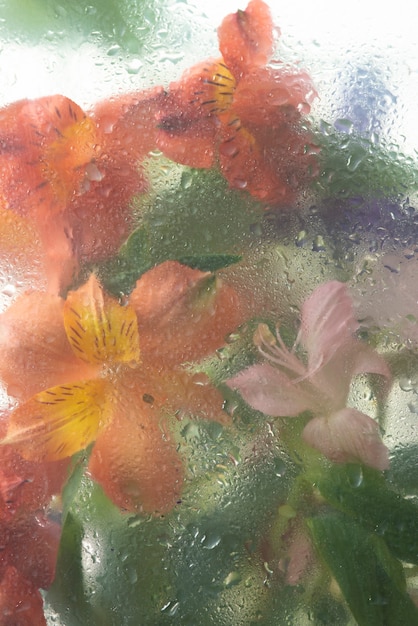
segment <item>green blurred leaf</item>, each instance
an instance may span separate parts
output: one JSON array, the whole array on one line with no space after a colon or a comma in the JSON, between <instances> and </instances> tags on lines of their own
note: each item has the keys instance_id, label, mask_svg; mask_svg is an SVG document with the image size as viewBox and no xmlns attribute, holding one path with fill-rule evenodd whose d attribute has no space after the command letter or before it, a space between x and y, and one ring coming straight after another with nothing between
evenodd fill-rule
<instances>
[{"instance_id":1,"label":"green blurred leaf","mask_svg":"<svg viewBox=\"0 0 418 626\"><path fill-rule=\"evenodd\" d=\"M152 30L152 26L149 22L149 15L154 1L150 0L145 4L139 0L133 2L136 8L135 13L135 19L130 18L130 13L126 10L125 3L118 0L91 0L87 3L83 0L74 0L67 2L60 0L4 0L0 4L2 15L2 29L4 38L22 37L36 43L44 39L47 32L49 38L55 36L61 41L65 40L73 45L78 41L85 41L87 37L99 44L107 47L111 44L117 44L126 52L139 52L146 38ZM147 16L143 15L147 9Z\"/></svg>"},{"instance_id":2,"label":"green blurred leaf","mask_svg":"<svg viewBox=\"0 0 418 626\"><path fill-rule=\"evenodd\" d=\"M401 195L407 195L418 190L418 163L411 158L406 156L399 150L379 144L374 144L368 139L352 133L344 133L335 131L330 124L322 123L322 132L318 132L315 139L320 147L320 174L316 184L317 188L328 196L347 197L358 196L371 197L397 197Z\"/></svg>"},{"instance_id":3,"label":"green blurred leaf","mask_svg":"<svg viewBox=\"0 0 418 626\"><path fill-rule=\"evenodd\" d=\"M102 284L109 293L113 293L114 295L127 294L131 292L140 276L154 265L150 255L147 231L143 228L137 228L130 236L127 240L121 247L117 256L101 264L96 270L99 278ZM84 280L95 267L86 267L83 272Z\"/></svg>"},{"instance_id":4,"label":"green blurred leaf","mask_svg":"<svg viewBox=\"0 0 418 626\"><path fill-rule=\"evenodd\" d=\"M260 223L263 213L260 204L256 202L246 193L229 189L228 184L217 170L196 170L184 169L179 186L164 190L152 197L143 197L138 200L138 209L142 226L147 230L151 257L157 263L165 260L218 255L241 255L252 239L254 226ZM157 159L155 167L160 167Z\"/></svg>"},{"instance_id":5,"label":"green blurred leaf","mask_svg":"<svg viewBox=\"0 0 418 626\"><path fill-rule=\"evenodd\" d=\"M242 257L238 255L215 254L213 255L189 256L176 259L177 261L194 269L197 269L204 272L213 272L239 262Z\"/></svg>"},{"instance_id":6,"label":"green blurred leaf","mask_svg":"<svg viewBox=\"0 0 418 626\"><path fill-rule=\"evenodd\" d=\"M418 504L410 499L406 499L391 489L382 474L370 468L352 464L334 466L334 467L317 481L317 485L321 494L332 506L354 518L364 527L382 537L391 550L399 559L412 563L418 564Z\"/></svg>"},{"instance_id":7,"label":"green blurred leaf","mask_svg":"<svg viewBox=\"0 0 418 626\"><path fill-rule=\"evenodd\" d=\"M218 172L210 171L186 170L179 188L164 191L154 196L136 199L137 209L141 216L139 225L121 247L116 257L97 265L83 267L78 283L83 282L91 271L96 271L105 289L116 295L129 294L142 274L154 266L168 260L176 260L193 268L213 272L240 261L242 255L251 240L253 226L262 219L261 207L245 195L230 189Z\"/></svg>"},{"instance_id":8,"label":"green blurred leaf","mask_svg":"<svg viewBox=\"0 0 418 626\"><path fill-rule=\"evenodd\" d=\"M393 626L397 624L404 626L416 626L418 622L418 611L407 592L401 563L392 556L383 540L375 534L369 532L356 522L340 515L332 513L309 519L307 522L316 548L338 584L359 626Z\"/></svg>"},{"instance_id":9,"label":"green blurred leaf","mask_svg":"<svg viewBox=\"0 0 418 626\"><path fill-rule=\"evenodd\" d=\"M88 592L84 585L84 575L82 559L82 545L84 533L83 525L78 518L69 512L66 517L62 533L58 557L55 580L47 595L47 604L51 606L58 611L66 626L79 626L83 624L98 624L99 622L94 619L92 607L89 601Z\"/></svg>"}]
</instances>

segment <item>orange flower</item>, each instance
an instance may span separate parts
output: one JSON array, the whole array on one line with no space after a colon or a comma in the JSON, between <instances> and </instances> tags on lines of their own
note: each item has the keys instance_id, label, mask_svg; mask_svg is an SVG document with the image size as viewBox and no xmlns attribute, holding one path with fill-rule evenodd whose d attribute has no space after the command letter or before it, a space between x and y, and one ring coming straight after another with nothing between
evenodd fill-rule
<instances>
[{"instance_id":1,"label":"orange flower","mask_svg":"<svg viewBox=\"0 0 418 626\"><path fill-rule=\"evenodd\" d=\"M6 332L2 353L8 353L8 339L17 334L29 307L37 307L35 334L23 331L20 349L30 358L28 363L19 358L21 380L18 385L25 401L12 412L4 444L12 444L26 459L46 462L68 457L96 441L88 468L115 503L125 509L165 512L171 509L180 496L183 476L182 465L169 431L168 419L170 415L186 412L211 419L225 420L221 395L200 377L195 378L180 366L185 358L198 358L221 346L227 333L231 332L239 321L239 309L235 292L226 285L217 284L210 275L168 261L144 275L138 282L129 304L123 305L103 292L94 275L78 291L70 292L65 302L42 298L37 306L34 301L36 294L20 298L4 315ZM0 359L0 371L8 385L17 384L9 370L10 361L18 358L15 348L7 360ZM32 379L31 394L25 392L23 383ZM40 364L33 377L30 371L36 361ZM141 339L141 354L138 328L142 330Z\"/></svg>"},{"instance_id":2,"label":"orange flower","mask_svg":"<svg viewBox=\"0 0 418 626\"><path fill-rule=\"evenodd\" d=\"M38 587L48 588L54 578L60 535L60 525L47 517L44 512L53 494L60 491L66 478L66 462L46 463L34 463L23 459L9 446L0 449L0 534L1 540L0 563L0 615L9 615L10 623L29 624L46 624L43 618L43 603Z\"/></svg>"},{"instance_id":3,"label":"orange flower","mask_svg":"<svg viewBox=\"0 0 418 626\"><path fill-rule=\"evenodd\" d=\"M262 0L251 0L246 10L226 16L218 31L222 59L209 59L189 69L179 81L171 84L159 117L158 145L165 155L185 165L204 168L212 167L217 159L223 174L232 188L245 189L264 203L284 204L292 200L300 186L311 178L315 169L312 140L303 117L310 109L310 104L316 95L309 76L303 72L297 72L282 65L268 66L267 63L273 52L273 25L268 7Z\"/></svg>"},{"instance_id":4,"label":"orange flower","mask_svg":"<svg viewBox=\"0 0 418 626\"><path fill-rule=\"evenodd\" d=\"M155 111L163 90L157 89L128 98L119 98L99 104L88 117L76 103L60 95L16 102L0 110L0 201L2 206L30 219L35 222L48 257L48 267L60 268L63 285L69 283L77 262L84 259L95 260L106 258L114 254L130 232L132 219L130 204L133 195L144 190L146 185L138 163L155 144Z\"/></svg>"}]
</instances>

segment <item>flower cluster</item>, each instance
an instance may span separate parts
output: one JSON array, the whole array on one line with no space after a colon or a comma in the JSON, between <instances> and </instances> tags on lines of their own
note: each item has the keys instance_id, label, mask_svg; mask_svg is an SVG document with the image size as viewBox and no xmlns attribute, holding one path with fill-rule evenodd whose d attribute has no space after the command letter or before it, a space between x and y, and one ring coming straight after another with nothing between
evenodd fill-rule
<instances>
[{"instance_id":1,"label":"flower cluster","mask_svg":"<svg viewBox=\"0 0 418 626\"><path fill-rule=\"evenodd\" d=\"M245 404L255 423L263 413L267 421L294 418L304 424L298 449L319 458L326 472L332 464L358 463L380 475L389 468L389 449L384 442L378 420L367 415L349 400L354 378L359 374L375 375L386 390L391 379L390 367L376 349L357 336L360 329L346 283L331 279L323 282L301 303L299 332L292 348L287 346L278 326L273 332L272 312L277 320L283 312L273 305L261 324L256 285L251 303L247 288L240 288L242 267L234 274L227 266L238 263L248 250L243 243L238 254L178 254L149 262L139 201L152 187L145 165L149 152L157 150L178 165L204 170L213 169L237 197L271 213L290 207L319 175L319 152L308 115L317 93L308 73L275 60L276 30L264 0L250 0L247 9L228 15L218 29L220 55L198 63L165 88L157 87L100 101L88 112L61 94L35 100L22 100L0 109L0 261L7 266L17 287L0 314L0 380L7 397L0 418L0 624L45 624L41 590L53 582L61 532L62 489L71 475L73 457L80 452L89 477L122 513L163 517L180 506L189 469L176 422L184 418L215 421L231 432L240 418L228 410L228 400L233 393L238 406ZM296 584L311 560L320 521L309 538L304 523L303 507L295 511L293 529L284 525L277 536L288 538L286 583ZM227 365L214 377L214 361L223 361L232 337L244 335L256 318L257 329L243 360L234 361L234 376ZM129 251L132 290L117 282L125 270ZM248 366L249 352L257 361ZM252 448L252 431L245 435ZM237 372L236 362L248 364ZM107 284L106 271L115 273ZM216 236L216 225L208 240Z\"/></svg>"}]
</instances>

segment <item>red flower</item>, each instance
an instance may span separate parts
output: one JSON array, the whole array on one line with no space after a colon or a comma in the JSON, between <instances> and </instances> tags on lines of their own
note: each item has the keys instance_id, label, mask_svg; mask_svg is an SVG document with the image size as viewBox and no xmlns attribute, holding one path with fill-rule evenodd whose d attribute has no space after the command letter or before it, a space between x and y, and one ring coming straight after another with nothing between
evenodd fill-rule
<instances>
[{"instance_id":1,"label":"red flower","mask_svg":"<svg viewBox=\"0 0 418 626\"><path fill-rule=\"evenodd\" d=\"M0 200L3 208L9 209L35 222L48 257L47 267L60 274L62 286L68 284L79 260L101 260L114 254L130 232L132 218L130 204L133 195L145 190L146 184L138 163L155 144L155 116L162 90L157 88L126 99L121 97L99 104L88 117L77 104L60 95L16 102L0 110Z\"/></svg>"},{"instance_id":2,"label":"red flower","mask_svg":"<svg viewBox=\"0 0 418 626\"><path fill-rule=\"evenodd\" d=\"M158 145L165 155L185 165L204 168L212 167L217 159L223 174L233 188L248 190L254 197L267 203L283 204L292 200L299 188L313 176L315 169L312 140L303 115L310 111L310 105L316 94L308 74L297 72L283 65L271 67L267 63L273 52L273 26L268 6L261 0L251 0L246 10L226 16L218 31L222 59L209 59L189 69L179 81L171 84L159 117Z\"/></svg>"},{"instance_id":3,"label":"red flower","mask_svg":"<svg viewBox=\"0 0 418 626\"><path fill-rule=\"evenodd\" d=\"M171 509L180 497L183 479L182 463L170 432L168 416L185 414L226 421L221 394L200 377L194 377L182 365L185 360L201 358L223 345L224 339L242 320L238 299L233 289L207 274L172 262L166 262L145 274L138 282L128 304L123 305L104 293L94 276L77 291L70 292L66 301L39 293L24 295L11 306L2 317L3 337L0 359L0 372L10 391L18 392L23 403L11 413L7 436L2 443L11 445L28 460L47 462L66 458L95 441L89 467L91 473L117 505L131 511L165 512ZM27 324L29 310L34 312L34 325Z\"/></svg>"}]
</instances>

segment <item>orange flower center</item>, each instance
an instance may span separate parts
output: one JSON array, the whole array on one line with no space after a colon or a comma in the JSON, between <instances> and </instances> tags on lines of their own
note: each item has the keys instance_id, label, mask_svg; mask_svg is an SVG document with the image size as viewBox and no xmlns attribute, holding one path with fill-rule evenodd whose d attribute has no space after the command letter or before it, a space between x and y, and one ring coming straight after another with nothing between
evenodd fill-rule
<instances>
[{"instance_id":1,"label":"orange flower center","mask_svg":"<svg viewBox=\"0 0 418 626\"><path fill-rule=\"evenodd\" d=\"M58 138L47 147L44 155L42 167L45 178L51 185L57 199L64 202L72 191L76 191L85 174L85 168L94 158L96 151L96 126L90 118L86 117L62 129L59 134Z\"/></svg>"},{"instance_id":2,"label":"orange flower center","mask_svg":"<svg viewBox=\"0 0 418 626\"><path fill-rule=\"evenodd\" d=\"M203 84L208 86L204 92L195 95L204 95L204 99L201 100L201 104L209 107L209 112L219 114L223 113L231 107L233 101L234 93L236 86L236 80L230 71L221 58L221 60L204 69L202 79Z\"/></svg>"}]
</instances>

